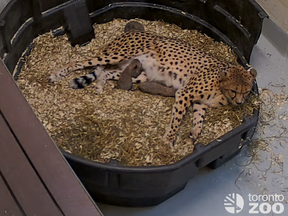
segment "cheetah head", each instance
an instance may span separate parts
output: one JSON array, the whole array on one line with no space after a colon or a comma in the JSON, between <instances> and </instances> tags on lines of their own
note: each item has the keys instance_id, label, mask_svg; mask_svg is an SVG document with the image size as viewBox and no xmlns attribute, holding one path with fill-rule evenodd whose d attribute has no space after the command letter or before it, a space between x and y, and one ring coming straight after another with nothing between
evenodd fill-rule
<instances>
[{"instance_id":1,"label":"cheetah head","mask_svg":"<svg viewBox=\"0 0 288 216\"><path fill-rule=\"evenodd\" d=\"M239 105L244 103L246 98L252 90L253 84L254 81L257 75L257 71L255 69L251 68L247 70L245 69L241 66L232 66L232 67L225 71L221 71L220 74L220 87L222 92L229 102L235 105Z\"/></svg>"}]
</instances>

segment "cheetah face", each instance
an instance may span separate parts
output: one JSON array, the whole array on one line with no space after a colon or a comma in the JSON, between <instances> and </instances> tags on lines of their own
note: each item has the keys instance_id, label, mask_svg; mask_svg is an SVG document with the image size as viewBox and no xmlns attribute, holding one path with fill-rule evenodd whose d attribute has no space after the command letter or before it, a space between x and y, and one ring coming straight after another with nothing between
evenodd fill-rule
<instances>
[{"instance_id":1,"label":"cheetah face","mask_svg":"<svg viewBox=\"0 0 288 216\"><path fill-rule=\"evenodd\" d=\"M254 80L255 80L257 73L256 69L250 68L249 70L245 70L245 69L239 66L235 66L227 71L221 72L220 75L220 87L222 92L229 102L235 105L239 105L244 104L245 100L252 90Z\"/></svg>"},{"instance_id":2,"label":"cheetah face","mask_svg":"<svg viewBox=\"0 0 288 216\"><path fill-rule=\"evenodd\" d=\"M225 95L229 102L235 105L240 105L244 103L246 98L250 93L252 89L247 86L242 88L244 90L239 90L239 88L226 89L222 90L223 94Z\"/></svg>"}]
</instances>

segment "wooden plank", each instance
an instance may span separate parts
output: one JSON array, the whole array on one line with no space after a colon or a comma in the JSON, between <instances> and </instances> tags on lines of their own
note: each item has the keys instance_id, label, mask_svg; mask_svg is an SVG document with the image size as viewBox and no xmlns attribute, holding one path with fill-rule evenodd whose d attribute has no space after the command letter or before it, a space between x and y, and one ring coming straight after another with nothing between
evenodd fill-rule
<instances>
[{"instance_id":1,"label":"wooden plank","mask_svg":"<svg viewBox=\"0 0 288 216\"><path fill-rule=\"evenodd\" d=\"M53 196L53 197L60 207L65 216L93 216L102 215L98 208L86 191L79 180L74 173L44 128L35 115L33 111L18 88L12 77L1 60L0 65L0 109L16 137L21 144L23 149L28 156L31 162L41 177L46 186Z\"/></svg>"},{"instance_id":2,"label":"wooden plank","mask_svg":"<svg viewBox=\"0 0 288 216\"><path fill-rule=\"evenodd\" d=\"M15 201L8 189L1 175L0 176L0 215L10 215L21 216L21 215L25 216L20 209L18 205L16 199Z\"/></svg>"},{"instance_id":3,"label":"wooden plank","mask_svg":"<svg viewBox=\"0 0 288 216\"><path fill-rule=\"evenodd\" d=\"M57 216L61 216L62 214L55 203L50 196L37 175L29 162L25 156L6 123L0 113L0 141L1 139L0 148L0 169L2 174L8 183L7 183L21 206L26 215L38 215L49 216L53 215Z\"/></svg>"}]
</instances>

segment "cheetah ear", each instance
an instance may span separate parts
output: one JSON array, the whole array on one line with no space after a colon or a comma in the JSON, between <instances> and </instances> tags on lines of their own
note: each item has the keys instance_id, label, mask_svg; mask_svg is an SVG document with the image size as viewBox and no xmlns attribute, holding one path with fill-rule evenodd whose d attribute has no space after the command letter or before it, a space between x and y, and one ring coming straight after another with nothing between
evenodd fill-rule
<instances>
[{"instance_id":1,"label":"cheetah ear","mask_svg":"<svg viewBox=\"0 0 288 216\"><path fill-rule=\"evenodd\" d=\"M220 77L220 81L222 82L228 79L228 75L227 71L223 70L220 70L219 73Z\"/></svg>"},{"instance_id":2,"label":"cheetah ear","mask_svg":"<svg viewBox=\"0 0 288 216\"><path fill-rule=\"evenodd\" d=\"M250 72L251 76L252 75L255 79L257 75L257 71L253 68L252 67L250 68L246 71Z\"/></svg>"}]
</instances>

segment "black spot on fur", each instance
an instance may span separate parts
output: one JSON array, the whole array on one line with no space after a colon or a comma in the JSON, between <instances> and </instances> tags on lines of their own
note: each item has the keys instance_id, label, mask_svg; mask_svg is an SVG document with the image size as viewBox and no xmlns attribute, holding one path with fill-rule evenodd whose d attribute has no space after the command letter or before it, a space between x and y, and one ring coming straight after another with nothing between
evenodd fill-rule
<instances>
[{"instance_id":1,"label":"black spot on fur","mask_svg":"<svg viewBox=\"0 0 288 216\"><path fill-rule=\"evenodd\" d=\"M175 72L173 77L175 81L177 78L177 73L176 74Z\"/></svg>"}]
</instances>

